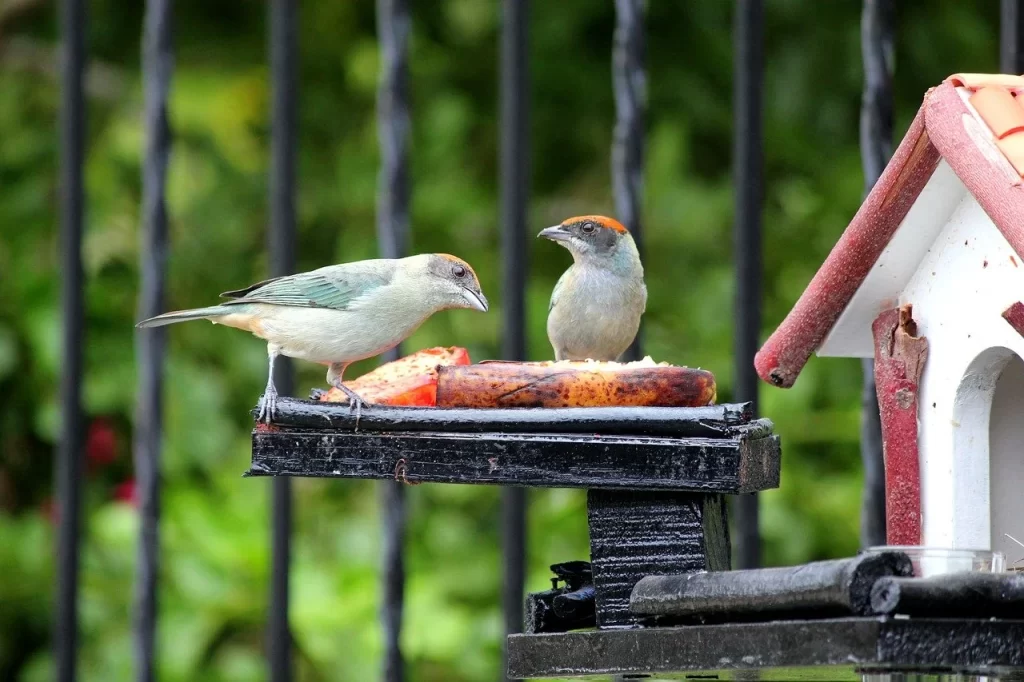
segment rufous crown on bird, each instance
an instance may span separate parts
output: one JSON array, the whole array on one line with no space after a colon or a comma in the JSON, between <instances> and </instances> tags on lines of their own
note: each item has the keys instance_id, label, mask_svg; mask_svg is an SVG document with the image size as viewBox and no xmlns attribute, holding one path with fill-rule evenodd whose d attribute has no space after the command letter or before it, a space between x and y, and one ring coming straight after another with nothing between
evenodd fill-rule
<instances>
[{"instance_id":1,"label":"rufous crown on bird","mask_svg":"<svg viewBox=\"0 0 1024 682\"><path fill-rule=\"evenodd\" d=\"M474 269L465 260L453 255L445 253L437 253L436 255L451 262L455 266L461 266L465 268L467 272L471 275L474 281L479 281Z\"/></svg>"},{"instance_id":2,"label":"rufous crown on bird","mask_svg":"<svg viewBox=\"0 0 1024 682\"><path fill-rule=\"evenodd\" d=\"M618 233L628 233L627 229L618 221L610 217L598 215L583 215L569 218L563 221L561 225L568 226L576 224L581 225L588 222L593 223L595 227L608 229Z\"/></svg>"}]
</instances>

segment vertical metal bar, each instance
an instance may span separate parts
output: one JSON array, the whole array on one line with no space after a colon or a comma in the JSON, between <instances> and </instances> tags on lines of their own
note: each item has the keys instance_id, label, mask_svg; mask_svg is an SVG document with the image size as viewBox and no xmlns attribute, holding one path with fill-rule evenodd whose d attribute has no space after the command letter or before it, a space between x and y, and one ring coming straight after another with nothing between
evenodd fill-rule
<instances>
[{"instance_id":1,"label":"vertical metal bar","mask_svg":"<svg viewBox=\"0 0 1024 682\"><path fill-rule=\"evenodd\" d=\"M525 305L527 266L527 234L529 187L529 75L528 42L529 0L503 0L502 9L500 84L501 136L501 231L503 266L504 320L502 355L507 360L526 360ZM505 567L502 599L506 634L522 632L526 562L526 511L527 489L503 488L502 538ZM502 678L507 668L507 637L502 644L503 655Z\"/></svg>"},{"instance_id":2,"label":"vertical metal bar","mask_svg":"<svg viewBox=\"0 0 1024 682\"><path fill-rule=\"evenodd\" d=\"M629 229L642 256L643 253L642 206L643 195L644 132L647 97L647 87L645 67L645 0L615 0L616 16L613 50L613 81L616 109L616 120L612 150L612 174L616 212L620 221ZM641 358L642 340L642 325L636 338L625 354L626 361Z\"/></svg>"},{"instance_id":3,"label":"vertical metal bar","mask_svg":"<svg viewBox=\"0 0 1024 682\"><path fill-rule=\"evenodd\" d=\"M406 254L409 229L409 210L411 190L409 172L409 147L410 125L408 86L408 57L411 19L407 0L376 0L377 29L381 55L381 65L377 96L377 117L381 162L378 184L377 233L380 253L383 258L398 258ZM403 484L386 482L382 484L382 503L384 519L383 575L381 616L384 632L385 648L382 678L385 682L399 682L404 679L404 663L400 642L404 605L405 570L404 555L404 541L406 526L406 489ZM385 362L401 356L401 348L395 348L384 355Z\"/></svg>"},{"instance_id":4,"label":"vertical metal bar","mask_svg":"<svg viewBox=\"0 0 1024 682\"><path fill-rule=\"evenodd\" d=\"M296 217L295 201L296 183L298 85L298 0L271 0L268 9L272 98L271 121L271 151L269 184L270 200L270 222L268 234L269 263L272 277L294 273L296 265L295 247ZM292 513L293 504L291 483L288 478L277 478L272 480L272 527L271 531L272 561L267 637L269 675L271 682L288 682L293 678L289 616L290 595L289 589ZM279 358L275 363L274 381L279 392L287 396L293 392L294 370L288 358Z\"/></svg>"},{"instance_id":5,"label":"vertical metal bar","mask_svg":"<svg viewBox=\"0 0 1024 682\"><path fill-rule=\"evenodd\" d=\"M629 230L642 257L643 253L642 207L643 191L644 140L647 88L645 66L645 0L615 0L616 20L613 42L612 76L616 110L616 120L612 150L612 180L617 217ZM629 361L642 358L642 323L635 339L624 354L624 360ZM623 679L616 675L615 682Z\"/></svg>"},{"instance_id":6,"label":"vertical metal bar","mask_svg":"<svg viewBox=\"0 0 1024 682\"><path fill-rule=\"evenodd\" d=\"M864 82L860 120L860 142L866 194L870 191L886 166L891 154L893 123L893 100L892 89L895 6L893 0L864 0L862 7L861 28L861 41ZM875 387L873 358L862 359L863 381L861 401L862 406L860 447L865 478L862 496L861 529L861 545L868 546L885 544L886 535L885 478L879 409Z\"/></svg>"},{"instance_id":7,"label":"vertical metal bar","mask_svg":"<svg viewBox=\"0 0 1024 682\"><path fill-rule=\"evenodd\" d=\"M78 579L79 575L79 541L82 469L83 418L81 403L84 331L84 279L81 251L84 211L83 167L84 161L85 105L83 90L85 62L85 0L62 0L59 7L62 42L60 132L61 139L60 156L61 204L60 253L62 276L61 301L63 322L60 385L62 426L55 470L55 484L59 525L56 552L56 601L54 631L57 682L73 682L76 676Z\"/></svg>"},{"instance_id":8,"label":"vertical metal bar","mask_svg":"<svg viewBox=\"0 0 1024 682\"><path fill-rule=\"evenodd\" d=\"M734 147L733 154L735 197L734 245L736 270L735 335L735 378L734 399L738 401L753 401L756 408L759 384L753 363L759 340L761 317L761 280L762 262L761 229L763 142L762 107L764 48L762 0L736 0L734 20ZM737 534L737 566L742 569L758 567L761 559L758 498L754 494L737 496L734 509Z\"/></svg>"},{"instance_id":9,"label":"vertical metal bar","mask_svg":"<svg viewBox=\"0 0 1024 682\"><path fill-rule=\"evenodd\" d=\"M1000 27L1001 31L1000 52L1000 70L1004 73L1020 74L1024 73L1024 0L1001 0L1001 6Z\"/></svg>"},{"instance_id":10,"label":"vertical metal bar","mask_svg":"<svg viewBox=\"0 0 1024 682\"><path fill-rule=\"evenodd\" d=\"M156 674L157 577L159 572L160 473L163 396L163 366L166 337L164 327L136 330L136 356L139 369L133 450L135 478L140 506L140 534L136 569L134 631L135 679L139 682L154 682ZM166 265L168 252L165 189L171 146L171 134L168 118L168 104L173 67L171 0L147 0L142 45L142 66L144 82L144 102L145 156L143 162L142 226L140 232L140 295L138 303L138 320L158 315L164 308Z\"/></svg>"}]
</instances>

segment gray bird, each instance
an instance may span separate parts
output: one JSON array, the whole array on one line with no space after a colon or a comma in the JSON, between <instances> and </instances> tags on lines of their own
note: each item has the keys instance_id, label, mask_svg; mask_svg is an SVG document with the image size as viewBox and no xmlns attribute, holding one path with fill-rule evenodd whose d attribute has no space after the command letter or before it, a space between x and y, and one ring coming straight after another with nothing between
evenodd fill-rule
<instances>
[{"instance_id":1,"label":"gray bird","mask_svg":"<svg viewBox=\"0 0 1024 682\"><path fill-rule=\"evenodd\" d=\"M155 327L183 321L202 319L251 332L268 342L269 376L257 418L269 424L275 415L278 396L273 380L274 360L280 355L328 365L327 382L346 394L357 413L364 401L342 383L343 372L350 363L378 355L405 340L431 315L444 309L463 308L486 312L489 307L474 270L464 261L449 254L423 254L400 259L376 259L329 266L307 272L267 280L220 295L228 300L212 307L170 312L139 322L136 327Z\"/></svg>"},{"instance_id":2,"label":"gray bird","mask_svg":"<svg viewBox=\"0 0 1024 682\"><path fill-rule=\"evenodd\" d=\"M647 299L643 267L633 239L624 226L614 219L602 216L582 216L567 219L559 225L543 229L538 236L557 242L569 250L574 262L556 283L551 299L547 324L547 332L557 360L584 360L615 361L624 353L636 336Z\"/></svg>"}]
</instances>

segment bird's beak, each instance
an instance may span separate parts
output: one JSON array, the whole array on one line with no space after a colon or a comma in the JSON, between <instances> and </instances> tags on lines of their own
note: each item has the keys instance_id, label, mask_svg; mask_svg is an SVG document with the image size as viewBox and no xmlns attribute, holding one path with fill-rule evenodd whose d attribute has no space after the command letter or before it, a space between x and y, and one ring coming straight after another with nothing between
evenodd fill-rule
<instances>
[{"instance_id":1,"label":"bird's beak","mask_svg":"<svg viewBox=\"0 0 1024 682\"><path fill-rule=\"evenodd\" d=\"M488 312L488 303L486 298L482 293L478 293L467 288L463 288L462 293L464 297L469 303L471 308L475 309L481 312Z\"/></svg>"},{"instance_id":2,"label":"bird's beak","mask_svg":"<svg viewBox=\"0 0 1024 682\"><path fill-rule=\"evenodd\" d=\"M546 228L537 235L540 238L545 238L553 241L560 242L568 241L571 237L571 233L561 225L558 225Z\"/></svg>"}]
</instances>

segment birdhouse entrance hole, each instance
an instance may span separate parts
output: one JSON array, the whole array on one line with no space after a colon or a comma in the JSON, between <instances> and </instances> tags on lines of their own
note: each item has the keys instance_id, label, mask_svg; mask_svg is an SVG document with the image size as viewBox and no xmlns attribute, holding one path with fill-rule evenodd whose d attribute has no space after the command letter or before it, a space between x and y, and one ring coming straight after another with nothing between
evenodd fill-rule
<instances>
[{"instance_id":1,"label":"birdhouse entrance hole","mask_svg":"<svg viewBox=\"0 0 1024 682\"><path fill-rule=\"evenodd\" d=\"M954 449L951 508L955 516L953 520L953 546L991 549L1013 554L1015 547L1004 533L1019 537L1024 529L1024 414L1024 361L1012 351L1002 346L984 350L970 364L964 374L956 394L952 432Z\"/></svg>"}]
</instances>

